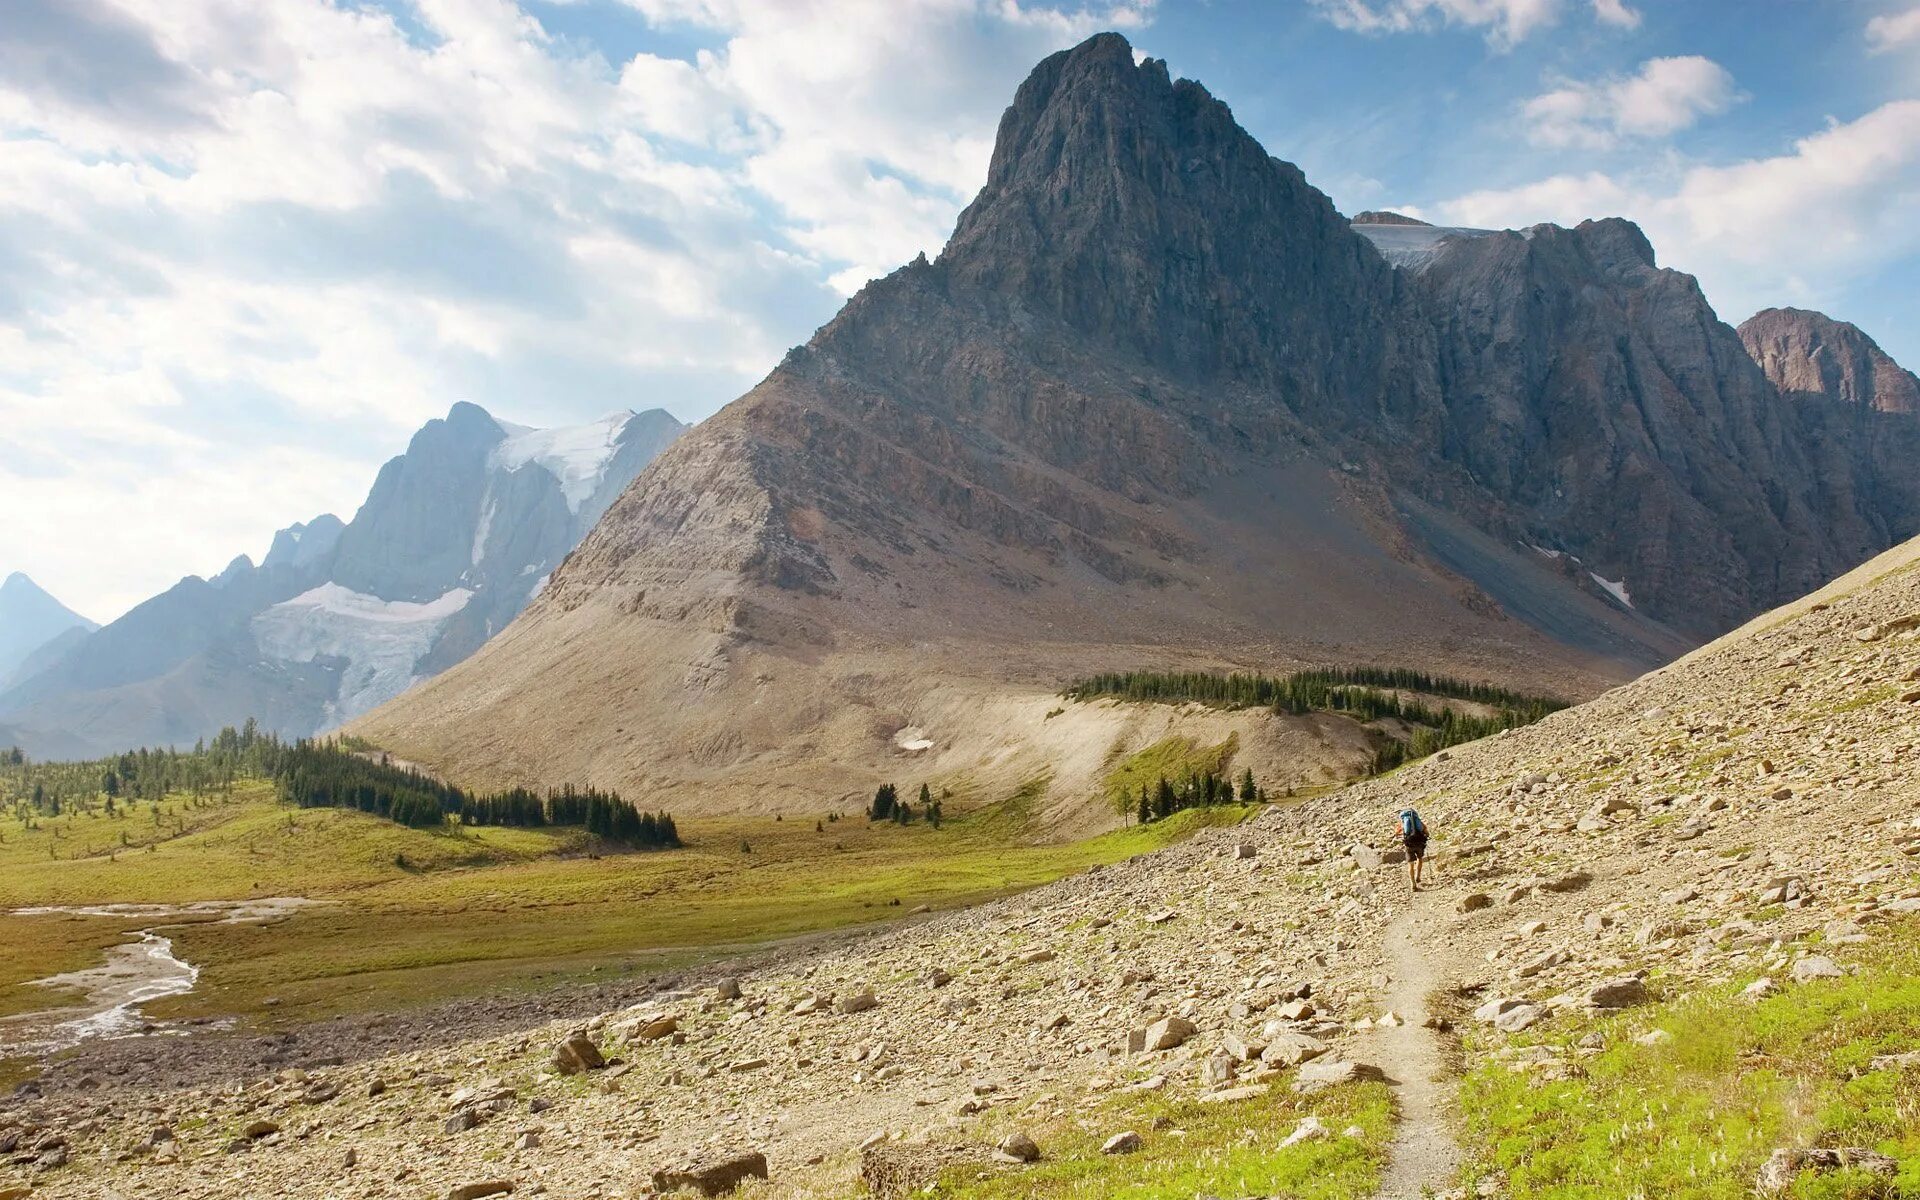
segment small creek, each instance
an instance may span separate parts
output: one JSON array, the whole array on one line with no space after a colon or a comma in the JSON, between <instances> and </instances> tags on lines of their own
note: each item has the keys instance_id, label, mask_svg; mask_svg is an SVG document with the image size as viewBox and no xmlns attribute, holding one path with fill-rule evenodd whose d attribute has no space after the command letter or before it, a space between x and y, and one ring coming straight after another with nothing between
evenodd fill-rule
<instances>
[{"instance_id":1,"label":"small creek","mask_svg":"<svg viewBox=\"0 0 1920 1200\"><path fill-rule=\"evenodd\" d=\"M130 933L131 940L109 948L102 965L34 980L31 985L79 994L78 1004L0 1018L0 1058L60 1052L91 1038L117 1038L156 1033L184 1033L184 1028L156 1026L139 1011L148 1002L193 991L200 968L177 957L164 929L198 923L246 924L280 921L317 902L299 897L276 897L257 900L201 902L179 905L123 904L33 907L10 910L8 915L122 918L148 926Z\"/></svg>"}]
</instances>

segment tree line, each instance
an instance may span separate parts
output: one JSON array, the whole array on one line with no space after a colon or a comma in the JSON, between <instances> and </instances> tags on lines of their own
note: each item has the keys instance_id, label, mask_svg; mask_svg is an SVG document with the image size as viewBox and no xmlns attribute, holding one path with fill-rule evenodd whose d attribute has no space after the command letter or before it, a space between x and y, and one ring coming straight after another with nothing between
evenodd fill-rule
<instances>
[{"instance_id":1,"label":"tree line","mask_svg":"<svg viewBox=\"0 0 1920 1200\"><path fill-rule=\"evenodd\" d=\"M339 742L318 740L283 742L250 719L240 728L229 727L190 750L142 749L102 759L71 762L35 762L13 747L0 752L0 797L24 823L69 813L122 812L141 800L158 804L164 797L230 792L238 780L271 780L281 801L303 808L346 808L415 828L437 828L456 818L464 825L581 827L603 839L642 848L671 848L683 845L671 814L643 812L616 792L567 785L543 796L522 787L494 793L470 793L414 769L395 766L387 756L355 752Z\"/></svg>"},{"instance_id":2,"label":"tree line","mask_svg":"<svg viewBox=\"0 0 1920 1200\"><path fill-rule=\"evenodd\" d=\"M1566 706L1564 701L1524 694L1490 684L1470 682L1403 668L1341 667L1309 670L1282 676L1238 673L1134 671L1097 674L1068 684L1061 694L1075 701L1109 698L1154 703L1197 703L1228 709L1263 707L1297 715L1315 711L1365 711L1368 706L1384 704L1380 691L1410 692L1472 702L1529 716L1535 720Z\"/></svg>"},{"instance_id":3,"label":"tree line","mask_svg":"<svg viewBox=\"0 0 1920 1200\"><path fill-rule=\"evenodd\" d=\"M1391 718L1415 727L1407 738L1390 738L1376 749L1370 769L1377 774L1445 748L1531 723L1567 706L1564 701L1402 668L1343 667L1312 670L1279 677L1237 673L1131 671L1095 675L1069 685L1061 694L1076 702L1104 698L1156 703L1197 703L1225 709L1268 708L1278 714L1339 713L1367 723ZM1489 715L1463 713L1447 705L1430 704L1407 693L1465 701L1494 709Z\"/></svg>"}]
</instances>

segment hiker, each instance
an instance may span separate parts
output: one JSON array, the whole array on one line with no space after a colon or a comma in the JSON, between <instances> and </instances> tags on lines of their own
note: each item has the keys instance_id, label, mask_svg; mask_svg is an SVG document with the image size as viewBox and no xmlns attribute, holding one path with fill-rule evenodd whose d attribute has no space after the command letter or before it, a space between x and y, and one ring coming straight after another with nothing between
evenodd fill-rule
<instances>
[{"instance_id":1,"label":"hiker","mask_svg":"<svg viewBox=\"0 0 1920 1200\"><path fill-rule=\"evenodd\" d=\"M1413 891L1418 892L1422 876L1428 841L1428 833L1417 811L1408 807L1400 812L1398 818L1402 840L1406 852L1410 881Z\"/></svg>"}]
</instances>

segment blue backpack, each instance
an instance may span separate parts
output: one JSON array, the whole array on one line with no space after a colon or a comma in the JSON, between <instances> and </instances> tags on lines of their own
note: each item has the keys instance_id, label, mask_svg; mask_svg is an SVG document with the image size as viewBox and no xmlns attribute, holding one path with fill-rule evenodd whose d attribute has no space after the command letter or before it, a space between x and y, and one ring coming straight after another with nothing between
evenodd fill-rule
<instances>
[{"instance_id":1,"label":"blue backpack","mask_svg":"<svg viewBox=\"0 0 1920 1200\"><path fill-rule=\"evenodd\" d=\"M1400 820L1402 824L1404 836L1410 839L1424 838L1427 834L1423 823L1415 810L1407 809L1400 812Z\"/></svg>"}]
</instances>

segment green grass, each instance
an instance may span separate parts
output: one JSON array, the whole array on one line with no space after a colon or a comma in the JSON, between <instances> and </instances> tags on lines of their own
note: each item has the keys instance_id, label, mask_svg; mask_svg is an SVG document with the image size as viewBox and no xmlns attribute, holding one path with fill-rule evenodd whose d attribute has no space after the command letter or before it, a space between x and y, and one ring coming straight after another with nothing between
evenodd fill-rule
<instances>
[{"instance_id":1,"label":"green grass","mask_svg":"<svg viewBox=\"0 0 1920 1200\"><path fill-rule=\"evenodd\" d=\"M135 816L65 815L32 829L0 817L0 906L206 900L295 895L331 901L268 927L201 922L171 932L178 955L204 968L195 992L148 1006L156 1017L248 1015L274 1023L411 1006L463 995L551 986L565 980L683 963L741 945L883 921L923 904L944 907L975 902L1158 848L1206 824L1238 821L1247 809L1210 809L1072 844L1028 845L1028 816L1047 785L1038 778L1001 803L949 820L939 829L846 819L816 826L814 818L684 820L686 850L589 856L579 831L501 828L414 830L348 810L283 808L262 784L195 805L170 801L157 825L144 805ZM101 950L143 923L135 918L0 917L0 1012L46 1007L49 995L23 981L98 962ZM165 831L149 850L115 851L123 826Z\"/></svg>"},{"instance_id":2,"label":"green grass","mask_svg":"<svg viewBox=\"0 0 1920 1200\"><path fill-rule=\"evenodd\" d=\"M1858 975L1792 986L1757 1004L1741 1000L1738 983L1598 1021L1559 1028L1537 1041L1564 1049L1584 1074L1554 1083L1489 1062L1473 1070L1461 1085L1473 1179L1493 1172L1504 1175L1511 1200L1565 1200L1647 1196L1733 1200L1749 1196L1757 1170L1773 1150L1784 1146L1865 1146L1892 1155L1902 1163L1897 1181L1876 1182L1854 1172L1801 1180L1793 1194L1806 1199L1920 1197L1920 1068L1868 1070L1874 1056L1920 1049L1920 925L1893 929L1863 957ZM1570 1052L1572 1042L1597 1029L1607 1048L1584 1061ZM1674 1035L1659 1045L1639 1045L1633 1036L1657 1027Z\"/></svg>"},{"instance_id":3,"label":"green grass","mask_svg":"<svg viewBox=\"0 0 1920 1200\"><path fill-rule=\"evenodd\" d=\"M1131 811L1143 789L1153 790L1162 778L1177 784L1189 776L1224 775L1238 747L1237 734L1216 745L1204 746L1191 737L1176 735L1165 738L1123 758L1109 770L1105 779L1104 794L1109 805L1117 811Z\"/></svg>"},{"instance_id":4,"label":"green grass","mask_svg":"<svg viewBox=\"0 0 1920 1200\"><path fill-rule=\"evenodd\" d=\"M1385 1084L1372 1083L1332 1089L1307 1099L1279 1091L1240 1102L1209 1104L1148 1091L1110 1097L1074 1121L1037 1122L1030 1112L1007 1113L982 1130L992 1138L1014 1128L1026 1129L1043 1149L1041 1162L978 1179L973 1168L951 1169L931 1194L952 1200L1191 1200L1196 1196L1276 1195L1302 1200L1350 1200L1376 1191L1392 1126L1391 1101ZM1308 1115L1316 1115L1334 1136L1282 1149L1278 1144ZM1103 1141L1127 1128L1141 1134L1145 1146L1134 1154L1110 1156L1098 1152ZM1363 1131L1356 1137L1342 1135L1352 1125Z\"/></svg>"}]
</instances>

